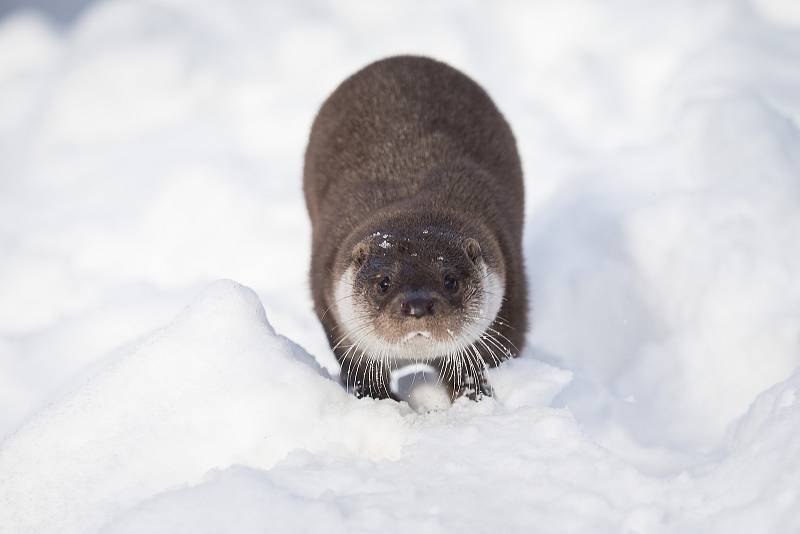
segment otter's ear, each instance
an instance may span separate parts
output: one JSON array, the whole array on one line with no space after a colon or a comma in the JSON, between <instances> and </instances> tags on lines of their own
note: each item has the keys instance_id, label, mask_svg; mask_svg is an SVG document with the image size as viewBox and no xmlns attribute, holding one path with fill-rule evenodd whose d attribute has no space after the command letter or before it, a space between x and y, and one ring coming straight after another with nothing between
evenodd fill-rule
<instances>
[{"instance_id":1,"label":"otter's ear","mask_svg":"<svg viewBox=\"0 0 800 534\"><path fill-rule=\"evenodd\" d=\"M481 257L482 259L482 253L481 248L479 244L475 239L471 238L467 238L463 244L463 248L465 252L471 261L476 264Z\"/></svg>"},{"instance_id":2,"label":"otter's ear","mask_svg":"<svg viewBox=\"0 0 800 534\"><path fill-rule=\"evenodd\" d=\"M362 267L366 261L369 253L369 245L364 242L359 242L354 248L352 254L352 260L357 269Z\"/></svg>"}]
</instances>

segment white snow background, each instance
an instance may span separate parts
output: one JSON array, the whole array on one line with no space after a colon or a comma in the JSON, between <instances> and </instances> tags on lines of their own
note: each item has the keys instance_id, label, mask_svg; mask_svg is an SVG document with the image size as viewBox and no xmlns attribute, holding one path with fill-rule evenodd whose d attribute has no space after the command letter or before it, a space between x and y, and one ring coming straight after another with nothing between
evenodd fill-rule
<instances>
[{"instance_id":1,"label":"white snow background","mask_svg":"<svg viewBox=\"0 0 800 534\"><path fill-rule=\"evenodd\" d=\"M402 532L799 533L800 521L800 3L793 0L545 2L214 2L210 0L110 0L91 5L73 24L58 28L34 10L15 10L0 22L0 533ZM421 53L445 60L473 77L488 90L515 130L526 176L526 259L532 299L532 327L524 356L491 373L498 396L478 403L460 401L447 411L418 415L407 404L350 397L316 362L335 374L335 364L311 308L307 279L310 229L301 192L302 157L309 128L320 103L344 77L373 60L395 53Z\"/></svg>"}]
</instances>

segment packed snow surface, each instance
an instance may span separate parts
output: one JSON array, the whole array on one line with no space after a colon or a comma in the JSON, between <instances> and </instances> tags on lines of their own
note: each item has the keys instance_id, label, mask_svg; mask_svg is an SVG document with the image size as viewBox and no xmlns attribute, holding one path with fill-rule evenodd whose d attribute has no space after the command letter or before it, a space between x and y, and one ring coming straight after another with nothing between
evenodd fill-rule
<instances>
[{"instance_id":1,"label":"packed snow surface","mask_svg":"<svg viewBox=\"0 0 800 534\"><path fill-rule=\"evenodd\" d=\"M800 530L800 164L800 4L791 0L548 2L243 2L110 0L91 4L71 26L55 26L39 12L21 10L0 19L0 533L503 532L794 534ZM322 100L343 78L374 59L397 53L419 53L445 60L482 83L515 130L526 176L525 251L532 305L532 324L523 356L490 372L497 397L428 412L413 408L442 401L428 385L415 391L410 404L353 398L336 381L337 368L312 310L307 282L310 231L300 186L303 150L311 121Z\"/></svg>"}]
</instances>

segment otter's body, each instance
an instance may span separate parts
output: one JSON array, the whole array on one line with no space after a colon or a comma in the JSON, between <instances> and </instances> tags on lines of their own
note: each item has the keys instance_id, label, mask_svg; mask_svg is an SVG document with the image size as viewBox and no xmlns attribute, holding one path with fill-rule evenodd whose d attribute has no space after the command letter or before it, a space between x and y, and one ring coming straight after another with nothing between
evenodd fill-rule
<instances>
[{"instance_id":1,"label":"otter's body","mask_svg":"<svg viewBox=\"0 0 800 534\"><path fill-rule=\"evenodd\" d=\"M304 190L313 228L311 282L315 308L342 368L343 381L359 395L389 396L388 371L412 361L424 361L436 368L453 395L491 393L481 370L517 353L523 344L527 321L526 286L522 262L523 184L519 159L510 127L484 91L464 74L442 63L424 57L393 57L371 64L344 81L326 101L314 121L305 158Z\"/></svg>"}]
</instances>

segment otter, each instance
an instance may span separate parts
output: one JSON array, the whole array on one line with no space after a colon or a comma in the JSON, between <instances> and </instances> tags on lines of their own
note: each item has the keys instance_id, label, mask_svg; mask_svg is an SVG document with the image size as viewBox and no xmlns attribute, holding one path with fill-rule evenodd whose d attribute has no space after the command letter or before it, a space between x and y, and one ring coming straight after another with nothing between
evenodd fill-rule
<instances>
[{"instance_id":1,"label":"otter","mask_svg":"<svg viewBox=\"0 0 800 534\"><path fill-rule=\"evenodd\" d=\"M421 361L433 369L452 400L463 395L473 400L493 393L484 371L520 353L527 328L527 291L521 247L524 207L524 195L521 165L511 129L486 92L465 74L439 61L423 57L399 56L376 61L346 79L324 102L313 123L305 155L303 188L312 226L310 282L316 312L341 368L341 380L347 389L360 397L397 398L390 389L390 372Z\"/></svg>"}]
</instances>

